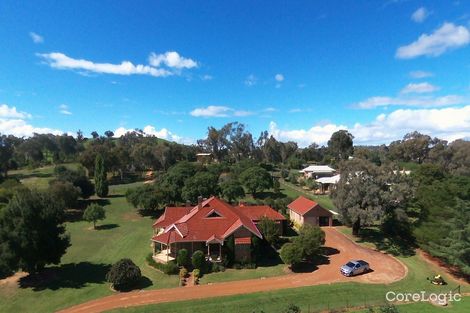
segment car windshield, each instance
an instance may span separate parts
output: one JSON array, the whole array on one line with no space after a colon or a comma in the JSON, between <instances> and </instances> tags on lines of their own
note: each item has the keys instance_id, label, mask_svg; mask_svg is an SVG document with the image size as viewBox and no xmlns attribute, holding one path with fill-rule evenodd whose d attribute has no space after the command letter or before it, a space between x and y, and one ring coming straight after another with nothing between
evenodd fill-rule
<instances>
[{"instance_id":1,"label":"car windshield","mask_svg":"<svg viewBox=\"0 0 470 313\"><path fill-rule=\"evenodd\" d=\"M351 262L348 262L346 265L346 266L351 267L351 268L355 266L355 264Z\"/></svg>"}]
</instances>

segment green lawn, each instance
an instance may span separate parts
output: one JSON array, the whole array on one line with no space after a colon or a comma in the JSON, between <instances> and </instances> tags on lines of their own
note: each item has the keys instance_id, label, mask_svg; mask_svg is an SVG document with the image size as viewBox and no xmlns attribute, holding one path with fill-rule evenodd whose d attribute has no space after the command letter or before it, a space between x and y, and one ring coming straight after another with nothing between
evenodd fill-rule
<instances>
[{"instance_id":1,"label":"green lawn","mask_svg":"<svg viewBox=\"0 0 470 313\"><path fill-rule=\"evenodd\" d=\"M294 303L300 306L304 311L313 310L337 309L347 307L363 307L373 305L382 305L386 303L385 296L387 291L406 292L420 291L435 292L448 292L459 285L445 274L443 276L449 284L445 286L436 286L429 283L426 278L439 271L415 255L406 257L400 255L399 259L407 266L409 271L407 277L400 281L389 285L376 285L353 283L324 285L308 287L288 289L270 292L265 292L248 295L240 295L210 299L153 305L111 311L115 312L134 313L157 312L163 313L170 312L181 313L197 311L210 313L223 312L245 312L249 313L255 310L273 313L280 312L289 303ZM428 312L423 310L430 308L429 312L443 312L447 309L433 307L425 303L400 306L400 312ZM466 297L461 303L452 304L452 312L467 312L469 306L470 298ZM470 286L461 286L462 292L470 292ZM350 236L352 232L347 228L342 228L342 232ZM361 242L364 246L374 247L373 243Z\"/></svg>"},{"instance_id":2,"label":"green lawn","mask_svg":"<svg viewBox=\"0 0 470 313\"><path fill-rule=\"evenodd\" d=\"M30 188L46 189L50 180L54 179L54 171L55 165L50 165L42 167L33 169L26 169L12 170L7 173L11 177L18 178L26 186ZM71 169L75 169L78 167L78 163L71 163L67 164L62 164Z\"/></svg>"},{"instance_id":3,"label":"green lawn","mask_svg":"<svg viewBox=\"0 0 470 313\"><path fill-rule=\"evenodd\" d=\"M124 257L130 257L141 269L146 278L141 287L145 289L165 288L178 286L178 277L165 275L145 265L145 257L150 251L150 242L152 218L140 216L126 201L123 195L128 188L143 184L138 182L133 184L110 186L109 204L105 206L108 218L98 224L105 226L98 230L91 230L91 224L81 221L67 223L67 230L71 235L72 245L62 259L61 265L51 268L47 282L35 287L21 288L11 284L0 284L0 312L50 312L107 295L112 294L108 284L103 280L109 265ZM441 290L425 281L427 277L432 275L436 272L416 256L406 257L399 258L410 268L409 275L403 280L391 285L372 285L353 283L316 286L245 295L234 296L214 299L165 304L121 310L125 312L251 312L255 309L262 309L266 312L278 312L290 302L296 303L304 309L320 309L349 306L360 306L366 304L382 304L387 290L405 291L420 290ZM207 274L202 278L201 283L206 283L254 278L269 277L283 274L283 264L271 266L260 267L255 270L229 270L219 273ZM45 184L52 176L53 167L46 167L33 172L19 171L11 173L25 180L37 179L40 183L39 187ZM329 197L318 197L318 202L328 208ZM299 194L297 190L283 186L285 192L291 192L293 197ZM365 296L357 297L358 293Z\"/></svg>"},{"instance_id":4,"label":"green lawn","mask_svg":"<svg viewBox=\"0 0 470 313\"><path fill-rule=\"evenodd\" d=\"M309 198L315 201L326 209L335 210L335 207L331 199L328 195L315 195L308 191L302 190L302 188L294 185L288 182L280 180L280 183L283 191L281 192L294 199L301 195L305 197Z\"/></svg>"},{"instance_id":5,"label":"green lawn","mask_svg":"<svg viewBox=\"0 0 470 313\"><path fill-rule=\"evenodd\" d=\"M146 217L141 217L126 201L122 194L129 185L111 186L110 203L105 206L107 218L97 225L104 225L104 229L98 230L90 230L91 224L82 221L67 223L67 230L71 235L72 245L62 259L62 263L52 271L57 279L38 287L36 291L32 288L19 288L9 285L0 285L0 312L49 312L113 293L104 279L108 266L121 258L129 257L140 267L144 276L148 278L142 288L165 288L178 286L178 277L165 275L145 265L145 258L151 250L150 241L153 219Z\"/></svg>"},{"instance_id":6,"label":"green lawn","mask_svg":"<svg viewBox=\"0 0 470 313\"><path fill-rule=\"evenodd\" d=\"M167 313L184 313L195 312L216 313L220 312L229 313L249 313L262 311L272 313L281 312L290 302L300 306L303 312L317 310L335 309L347 307L363 307L371 305L382 305L386 303L385 295L388 291L403 292L411 292L424 290L430 292L447 292L458 285L444 275L446 280L450 282L448 286L436 286L429 283L425 278L434 274L435 270L417 256L401 257L399 259L406 264L409 270L408 276L400 281L389 285L379 284L342 283L278 290L280 291L264 292L192 301L186 301L115 310L111 312L136 313L148 313L152 312ZM470 300L467 296L459 306L466 308ZM470 292L470 287L462 287L462 292Z\"/></svg>"},{"instance_id":7,"label":"green lawn","mask_svg":"<svg viewBox=\"0 0 470 313\"><path fill-rule=\"evenodd\" d=\"M455 302L450 304L446 307L437 307L429 303L423 302L408 304L399 305L398 308L400 313L443 313L447 312L458 313L466 313L470 312L470 297L466 297L459 302ZM359 313L368 313L368 309L364 309L366 310L353 311Z\"/></svg>"}]
</instances>

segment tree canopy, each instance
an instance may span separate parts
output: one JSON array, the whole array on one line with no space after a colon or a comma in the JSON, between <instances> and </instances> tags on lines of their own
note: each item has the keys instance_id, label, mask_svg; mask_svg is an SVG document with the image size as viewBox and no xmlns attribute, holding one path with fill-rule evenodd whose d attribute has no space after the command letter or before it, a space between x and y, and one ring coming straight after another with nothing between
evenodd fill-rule
<instances>
[{"instance_id":1,"label":"tree canopy","mask_svg":"<svg viewBox=\"0 0 470 313\"><path fill-rule=\"evenodd\" d=\"M28 272L33 273L40 271L48 264L59 264L62 256L63 256L70 244L70 239L66 232L64 224L63 207L48 194L26 189L19 189L0 214L0 248L2 252L0 256L0 263L2 267L12 266L11 271L16 270L20 268Z\"/></svg>"}]
</instances>

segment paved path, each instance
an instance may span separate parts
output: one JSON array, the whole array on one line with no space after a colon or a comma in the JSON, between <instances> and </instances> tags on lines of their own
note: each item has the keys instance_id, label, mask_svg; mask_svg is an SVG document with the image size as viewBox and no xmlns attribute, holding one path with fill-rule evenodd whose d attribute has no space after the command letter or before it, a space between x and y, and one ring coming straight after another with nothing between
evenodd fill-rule
<instances>
[{"instance_id":1,"label":"paved path","mask_svg":"<svg viewBox=\"0 0 470 313\"><path fill-rule=\"evenodd\" d=\"M326 237L326 246L332 248L328 264L319 265L315 272L309 273L289 274L270 278L245 280L196 286L144 291L137 291L126 293L120 293L94 300L60 311L62 313L90 313L101 312L113 309L126 307L162 303L232 295L299 287L338 282L353 281L368 283L390 283L401 279L406 276L407 268L400 262L391 256L359 246L353 242L334 228L325 227ZM342 276L339 272L340 266L351 259L363 259L369 262L373 271L369 273L355 277L349 278Z\"/></svg>"}]
</instances>

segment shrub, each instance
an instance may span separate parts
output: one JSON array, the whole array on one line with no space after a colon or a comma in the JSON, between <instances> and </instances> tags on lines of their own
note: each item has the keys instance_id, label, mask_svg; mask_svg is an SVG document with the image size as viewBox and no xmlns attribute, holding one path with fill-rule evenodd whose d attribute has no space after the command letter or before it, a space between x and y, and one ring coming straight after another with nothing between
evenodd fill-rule
<instances>
[{"instance_id":1,"label":"shrub","mask_svg":"<svg viewBox=\"0 0 470 313\"><path fill-rule=\"evenodd\" d=\"M225 271L225 267L221 264L217 263L212 263L212 266L211 271L214 272L223 272Z\"/></svg>"},{"instance_id":2,"label":"shrub","mask_svg":"<svg viewBox=\"0 0 470 313\"><path fill-rule=\"evenodd\" d=\"M180 279L184 279L187 275L188 274L188 270L187 269L183 267L183 268L180 269L179 274Z\"/></svg>"},{"instance_id":3,"label":"shrub","mask_svg":"<svg viewBox=\"0 0 470 313\"><path fill-rule=\"evenodd\" d=\"M121 259L113 265L109 271L106 276L107 281L111 283L114 289L119 290L128 290L136 286L141 279L141 273L140 268L133 263L131 259Z\"/></svg>"},{"instance_id":4,"label":"shrub","mask_svg":"<svg viewBox=\"0 0 470 313\"><path fill-rule=\"evenodd\" d=\"M189 254L187 249L180 249L178 252L177 256L176 261L179 266L188 266L190 263Z\"/></svg>"},{"instance_id":5,"label":"shrub","mask_svg":"<svg viewBox=\"0 0 470 313\"><path fill-rule=\"evenodd\" d=\"M171 261L166 264L156 262L153 258L151 253L147 255L146 259L149 265L162 272L168 275L175 275L179 273L179 268L175 262Z\"/></svg>"},{"instance_id":6,"label":"shrub","mask_svg":"<svg viewBox=\"0 0 470 313\"><path fill-rule=\"evenodd\" d=\"M192 273L193 273L194 284L197 285L199 282L200 276L201 278L201 273L199 269L194 269Z\"/></svg>"},{"instance_id":7,"label":"shrub","mask_svg":"<svg viewBox=\"0 0 470 313\"><path fill-rule=\"evenodd\" d=\"M200 250L198 250L194 252L192 256L192 265L193 265L195 269L199 269L202 272L204 272L206 266L206 262L204 253Z\"/></svg>"},{"instance_id":8,"label":"shrub","mask_svg":"<svg viewBox=\"0 0 470 313\"><path fill-rule=\"evenodd\" d=\"M164 267L163 272L166 274L171 275L175 275L179 273L179 268L176 263L177 262L171 261L166 264L164 264Z\"/></svg>"},{"instance_id":9,"label":"shrub","mask_svg":"<svg viewBox=\"0 0 470 313\"><path fill-rule=\"evenodd\" d=\"M289 265L292 267L301 262L302 260L303 249L297 244L291 243L287 243L282 246L280 253L280 257L284 263Z\"/></svg>"}]
</instances>

